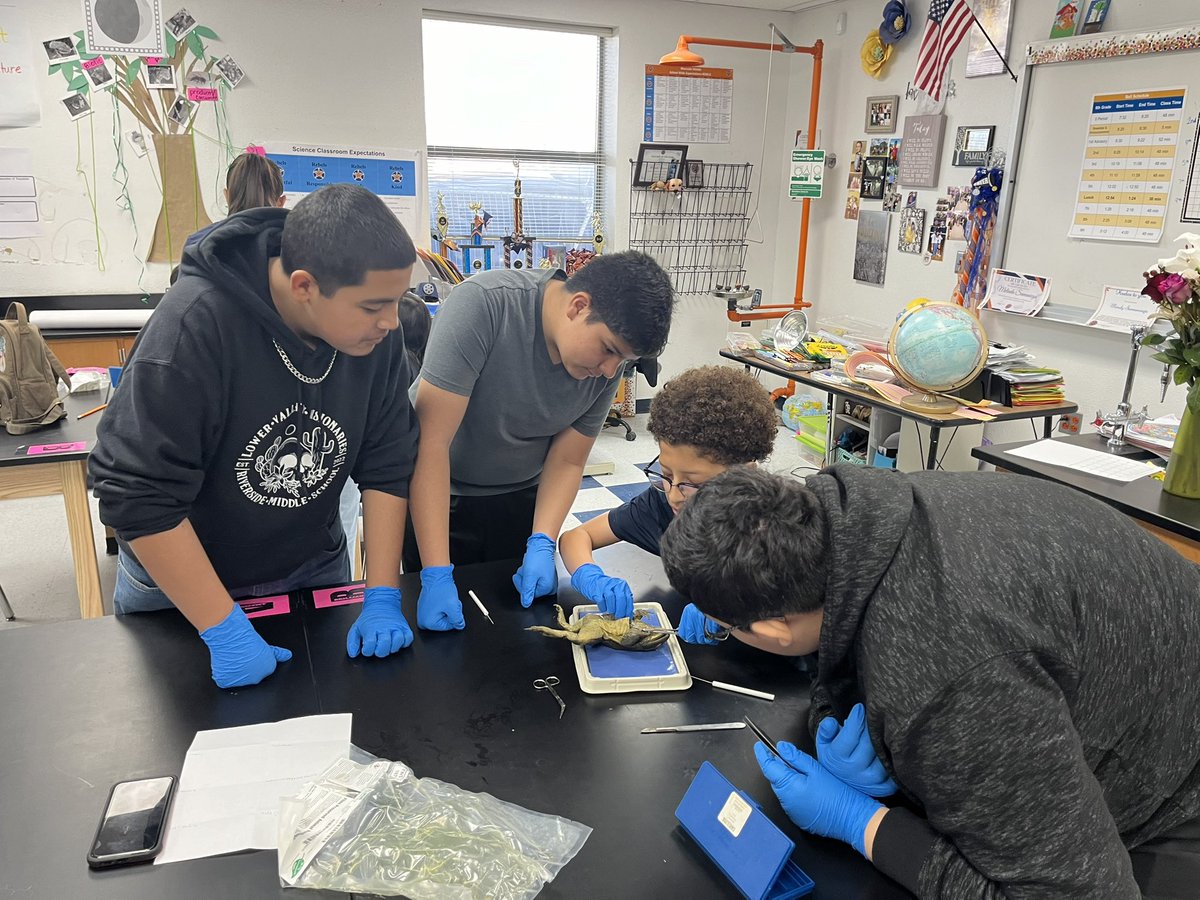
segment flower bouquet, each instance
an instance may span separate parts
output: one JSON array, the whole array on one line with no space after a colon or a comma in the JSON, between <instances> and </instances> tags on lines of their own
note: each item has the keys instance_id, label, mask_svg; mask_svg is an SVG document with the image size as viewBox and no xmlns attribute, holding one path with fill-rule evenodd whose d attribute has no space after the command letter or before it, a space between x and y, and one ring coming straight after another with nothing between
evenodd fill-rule
<instances>
[{"instance_id":1,"label":"flower bouquet","mask_svg":"<svg viewBox=\"0 0 1200 900\"><path fill-rule=\"evenodd\" d=\"M1189 384L1187 400L1164 483L1164 491L1187 497L1200 498L1200 234L1186 233L1177 238L1184 246L1172 257L1158 260L1157 264L1145 273L1146 285L1142 292L1157 304L1153 318L1170 322L1174 334L1147 333L1142 344L1159 348L1152 358L1174 367L1174 384Z\"/></svg>"}]
</instances>

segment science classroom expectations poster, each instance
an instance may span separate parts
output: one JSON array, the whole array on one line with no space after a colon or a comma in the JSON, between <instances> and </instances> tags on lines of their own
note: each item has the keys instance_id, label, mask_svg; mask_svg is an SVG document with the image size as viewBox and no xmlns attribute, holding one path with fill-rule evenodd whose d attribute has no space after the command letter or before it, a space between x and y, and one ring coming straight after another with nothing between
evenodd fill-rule
<instances>
[{"instance_id":1,"label":"science classroom expectations poster","mask_svg":"<svg viewBox=\"0 0 1200 900\"><path fill-rule=\"evenodd\" d=\"M379 196L404 226L416 245L428 245L428 223L426 217L419 215L417 182L420 172L420 151L325 144L320 145L285 142L272 142L264 145L265 154L282 168L286 205L290 209L306 195L328 184L359 184Z\"/></svg>"}]
</instances>

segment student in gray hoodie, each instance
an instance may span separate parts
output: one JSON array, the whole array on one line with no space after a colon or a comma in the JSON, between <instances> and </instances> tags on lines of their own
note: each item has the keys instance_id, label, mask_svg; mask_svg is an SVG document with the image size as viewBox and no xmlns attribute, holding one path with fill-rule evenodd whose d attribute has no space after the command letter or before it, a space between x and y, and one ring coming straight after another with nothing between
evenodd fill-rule
<instances>
[{"instance_id":1,"label":"student in gray hoodie","mask_svg":"<svg viewBox=\"0 0 1200 900\"><path fill-rule=\"evenodd\" d=\"M922 898L1088 898L1197 897L1200 872L1200 570L1114 509L1071 489L1016 475L889 472L839 465L800 482L752 469L734 469L710 481L683 509L661 539L662 558L672 585L731 636L770 652L799 656L820 649L814 721L832 715L817 731L818 760L782 741L779 758L759 743L758 759L788 815L803 829L852 844L882 871ZM879 801L897 786L917 813Z\"/></svg>"}]
</instances>

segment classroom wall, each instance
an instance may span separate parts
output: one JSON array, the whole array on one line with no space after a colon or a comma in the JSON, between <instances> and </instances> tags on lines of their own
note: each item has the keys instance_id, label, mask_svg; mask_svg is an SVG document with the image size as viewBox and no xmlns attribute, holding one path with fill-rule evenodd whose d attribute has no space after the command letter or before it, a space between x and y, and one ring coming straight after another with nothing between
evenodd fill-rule
<instances>
[{"instance_id":1,"label":"classroom wall","mask_svg":"<svg viewBox=\"0 0 1200 900\"><path fill-rule=\"evenodd\" d=\"M822 147L839 155L837 167L827 174L827 197L814 204L806 295L819 317L845 314L885 324L913 297L948 299L954 286L953 256L964 244L947 242L945 260L924 265L920 256L897 252L898 215L892 217L885 285L878 286L856 283L851 276L857 222L843 218L851 142L868 136L863 131L866 96L895 94L901 96L897 135L903 134L903 116L916 113L916 102L903 97L913 75L928 2L909 2L914 19L907 37L897 46L880 80L871 79L861 68L859 50L868 32L878 27L883 3L878 0L843 0L795 14L793 41L808 43L818 37L825 41L825 74L820 111ZM1125 334L984 312L984 324L993 339L1026 346L1040 362L1064 370L1067 396L1078 404L1087 423L1099 408L1112 412L1121 396L1131 343ZM927 209L927 229L938 197L948 185L965 183L973 170L950 166L953 137L958 125L997 125L994 147L1008 148L1015 86L1009 76L963 77L968 41L964 41L952 61L951 74L958 89L945 105L947 119L939 188L918 191L919 205ZM1104 31L1138 30L1197 21L1196 0L1123 0L1113 4ZM1189 95L1181 144L1172 194L1173 225L1169 218L1162 245L1145 245L1145 264L1171 253L1175 235L1191 229L1177 221L1200 97ZM1026 44L1048 38L1054 3L1015 2L1008 61L1018 75ZM1137 407L1147 404L1152 415L1183 412L1184 390L1171 387L1165 403L1158 403L1160 366L1143 350L1131 402ZM794 247L781 239L798 234L800 207L784 199L779 202L778 226L781 243L774 270L774 295L791 296L796 258ZM1055 295L1084 306L1093 283L1084 268L1064 268L1044 273L1053 277ZM807 122L807 79L794 76L781 148L791 146L790 134ZM1030 437L1028 422L987 425L985 435L994 442L1021 440ZM1048 240L1065 241L1067 222L1045 222ZM1186 83L1198 56L1180 53L1181 82ZM1105 63L1119 86L1134 88L1150 86L1123 83L1120 59ZM1063 174L1063 192L1070 192L1079 170L1077 159ZM843 12L849 21L844 35L834 34L836 18ZM1129 272L1125 284L1133 287L1141 283L1141 270ZM1034 84L1034 100L1042 106L1055 100L1037 93L1041 85ZM1063 136L1076 143L1082 153L1082 133ZM881 209L879 201L865 201L864 208ZM1095 242L1095 253L1104 254L1106 245ZM1008 264L1019 268L1019 260L1009 258ZM901 188L902 203L909 189Z\"/></svg>"},{"instance_id":2,"label":"classroom wall","mask_svg":"<svg viewBox=\"0 0 1200 900\"><path fill-rule=\"evenodd\" d=\"M223 39L216 46L236 59L249 76L226 102L235 147L275 140L351 143L410 149L425 146L420 2L347 0L336 5L321 0L200 0L187 8ZM40 128L0 129L0 147L31 147L45 211L49 218L46 238L0 243L13 245L15 253L0 253L0 294L122 293L165 286L169 266L153 265L144 268L136 256L131 218L117 208L109 98L100 98L96 112L79 127L68 121L57 101L64 94L61 75L40 83L44 119ZM679 33L764 41L769 39L768 21L785 29L790 14L661 0L529 0L518 8L501 0L442 0L436 8L460 12L612 27L617 35L619 60L613 213L608 224L613 247L622 248L627 234L629 163L640 143L644 66L674 48ZM696 145L694 155L711 162L754 162L757 166L762 143L768 64L773 65L766 163L757 186L763 197L747 264L757 280L773 268L781 168L777 163L791 65L781 54L704 48L709 65L731 67L735 73L734 137L728 145ZM710 297L687 297L681 301L663 367L668 375L713 358L722 343L726 322L722 302ZM36 42L83 27L78 0L15 0L24 4ZM137 254L145 253L159 203L149 162L127 154L134 210L137 212ZM211 137L211 112L202 118L197 139L201 186L210 216L222 216L223 156ZM494 102L538 104L536 84L505 91L501 48L494 59L450 61L479 66L482 83L495 85ZM83 176L77 174L77 159L90 180L94 176L106 270L98 270L88 249L96 243Z\"/></svg>"},{"instance_id":3,"label":"classroom wall","mask_svg":"<svg viewBox=\"0 0 1200 900\"><path fill-rule=\"evenodd\" d=\"M612 27L617 33L619 67L612 220L608 224L614 247L622 247L627 233L628 163L641 140L642 67L672 48L679 33L767 41L772 20L797 44L825 41L825 69L819 128L821 146L838 154L826 199L814 204L806 295L819 315L848 314L885 324L913 296L948 297L956 244L948 244L947 260L925 266L918 256L897 252L893 222L886 283L881 287L859 284L850 278L856 223L841 217L850 146L862 133L865 96L899 93L901 117L915 108L903 95L914 68L925 3L911 4L917 19L878 82L863 73L858 47L869 30L877 26L882 4L876 0L842 0L793 14L680 2L530 0L521 9L522 17ZM420 30L421 4L352 0L334 5L315 0L206 0L192 11L222 37L220 48L240 61L250 77L227 103L234 146L273 140L330 141L420 149L425 143ZM0 129L0 147L31 147L48 227L42 240L1 242L15 252L0 252L0 294L118 293L163 287L169 267L141 265L130 216L115 207L111 113L101 99L98 112L76 129L57 108L63 82L56 76L42 81L43 124L36 128ZM693 152L710 161L755 162L759 203L747 263L751 283L766 290L766 302L787 303L793 295L800 205L782 198L785 161L797 130L805 128L812 66L809 57L697 46L709 64L735 70L734 136L729 145L698 145ZM985 313L985 322L993 338L1027 345L1039 360L1065 370L1068 394L1089 418L1097 408L1112 409L1120 397L1129 343L1124 335ZM952 63L958 94L947 102L947 142L958 125L995 123L997 147L1007 146L1015 85L1005 76L964 79L965 42ZM706 296L682 299L662 366L667 377L690 366L712 362L729 326L721 301ZM1126 0L1113 6L1106 30L1128 30L1195 19L1192 0ZM150 164L127 154L140 255L148 243L158 201ZM81 26L76 0L23 0L35 41ZM207 136L197 137L202 190L211 216L220 217L221 149ZM1183 392L1172 388L1164 405L1157 402L1159 366L1143 354L1133 401L1155 413L1181 410ZM1011 46L1017 49L1048 34L1050 11L1036 4L1016 3ZM512 5L498 0L442 0L439 9L499 16L512 15ZM96 238L79 164L94 186L106 269L99 271L89 250ZM991 440L1016 440L1029 434L1026 424L999 424L986 428ZM941 186L969 177L970 169L952 168L944 152ZM1058 290L1069 291L1085 272L1051 272ZM771 83L766 122L765 164L759 166L769 65ZM479 61L484 78L501 74L502 63ZM931 216L937 192L927 189L918 195ZM846 34L833 33L840 12L848 14ZM383 35L386 55L367 49ZM496 102L512 102L513 95L497 91ZM1168 226L1166 245L1182 228ZM536 89L523 95L536 105ZM1160 253L1148 245L1147 260Z\"/></svg>"}]
</instances>

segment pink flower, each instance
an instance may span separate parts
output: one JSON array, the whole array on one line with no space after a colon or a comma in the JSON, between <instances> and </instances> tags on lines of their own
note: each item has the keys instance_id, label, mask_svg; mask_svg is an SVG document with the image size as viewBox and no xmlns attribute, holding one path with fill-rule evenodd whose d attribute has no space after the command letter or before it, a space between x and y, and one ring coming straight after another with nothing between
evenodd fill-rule
<instances>
[{"instance_id":1,"label":"pink flower","mask_svg":"<svg viewBox=\"0 0 1200 900\"><path fill-rule=\"evenodd\" d=\"M1171 273L1164 276L1157 284L1157 289L1167 300L1176 305L1181 305L1191 298L1193 293L1192 285L1178 273Z\"/></svg>"},{"instance_id":2,"label":"pink flower","mask_svg":"<svg viewBox=\"0 0 1200 900\"><path fill-rule=\"evenodd\" d=\"M1163 282L1169 277L1166 273L1152 271L1146 274L1147 282L1141 293L1148 296L1156 303L1164 303L1166 300L1162 287Z\"/></svg>"}]
</instances>

